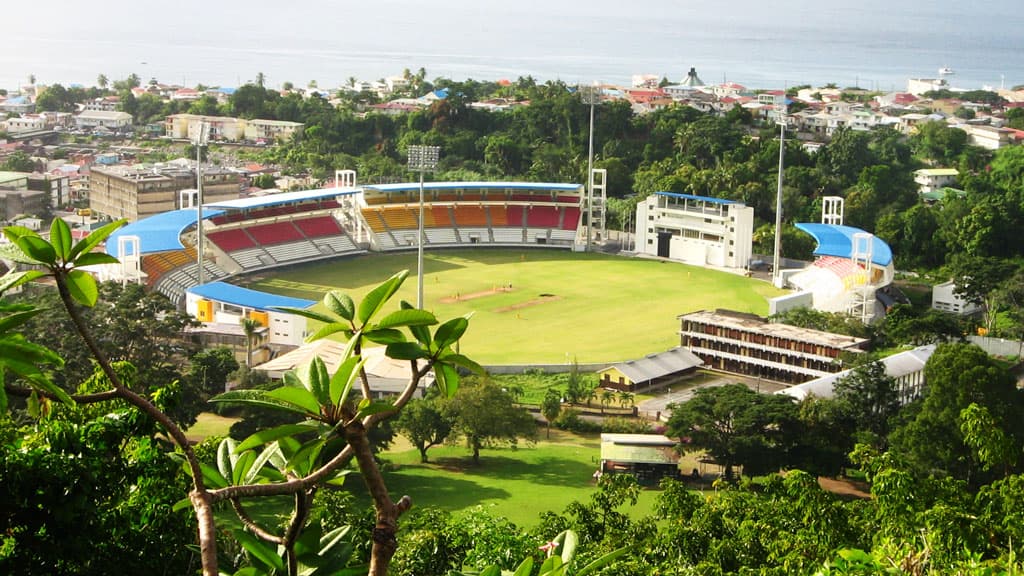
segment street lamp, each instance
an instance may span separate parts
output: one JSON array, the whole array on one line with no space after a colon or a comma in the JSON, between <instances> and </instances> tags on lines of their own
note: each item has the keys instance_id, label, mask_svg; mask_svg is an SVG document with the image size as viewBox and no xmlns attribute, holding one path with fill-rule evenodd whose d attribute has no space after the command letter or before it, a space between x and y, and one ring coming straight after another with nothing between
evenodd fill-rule
<instances>
[{"instance_id":1,"label":"street lamp","mask_svg":"<svg viewBox=\"0 0 1024 576\"><path fill-rule=\"evenodd\" d=\"M593 86L580 86L579 90L582 102L589 105L589 135L588 158L587 185L587 237L586 250L591 250L592 234L593 202L594 198L593 189L594 185L593 178L593 152L594 130L594 105L600 102L600 96L601 92L599 87L595 85Z\"/></svg>"},{"instance_id":2,"label":"street lamp","mask_svg":"<svg viewBox=\"0 0 1024 576\"><path fill-rule=\"evenodd\" d=\"M440 146L410 145L407 150L409 168L414 171L419 171L420 176L419 189L419 215L417 245L417 308L422 309L424 304L423 261L424 215L424 175L426 171L431 171L437 166L440 150Z\"/></svg>"}]
</instances>

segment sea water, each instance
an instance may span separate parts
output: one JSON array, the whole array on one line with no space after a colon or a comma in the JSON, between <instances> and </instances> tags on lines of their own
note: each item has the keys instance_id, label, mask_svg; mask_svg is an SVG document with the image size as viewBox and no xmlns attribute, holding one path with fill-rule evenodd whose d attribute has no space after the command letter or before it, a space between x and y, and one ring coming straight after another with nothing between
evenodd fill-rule
<instances>
[{"instance_id":1,"label":"sea water","mask_svg":"<svg viewBox=\"0 0 1024 576\"><path fill-rule=\"evenodd\" d=\"M371 2L235 0L182 0L160 4L137 0L107 0L98 3L52 0L45 3L17 2L3 8L4 45L0 52L0 87L11 89L26 84L31 74L41 83L94 85L100 73L112 81L133 74L167 83L235 86L252 81L262 72L268 86L280 86L285 80L304 87L312 81L325 88L347 83L348 79L372 80L425 68L428 78L498 80L529 76L541 81L628 83L632 74L655 74L677 82L694 66L706 84L728 80L759 88L831 83L882 90L904 89L908 77L935 77L941 67L955 70L950 83L967 88L1024 84L1024 16L1018 0L983 0L978 2L862 0L855 2L720 0L633 2L618 0L517 0L511 3L482 0L380 0Z\"/></svg>"}]
</instances>

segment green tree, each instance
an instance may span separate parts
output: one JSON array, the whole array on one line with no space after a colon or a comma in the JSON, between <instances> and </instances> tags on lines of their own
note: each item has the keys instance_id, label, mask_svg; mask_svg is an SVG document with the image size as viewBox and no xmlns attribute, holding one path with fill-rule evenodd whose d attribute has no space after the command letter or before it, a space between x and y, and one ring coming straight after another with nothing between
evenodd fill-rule
<instances>
[{"instance_id":1,"label":"green tree","mask_svg":"<svg viewBox=\"0 0 1024 576\"><path fill-rule=\"evenodd\" d=\"M256 339L257 332L263 325L257 320L247 317L240 320L246 344L246 364L247 368L252 369L253 365L253 359L252 357L254 344Z\"/></svg>"},{"instance_id":2,"label":"green tree","mask_svg":"<svg viewBox=\"0 0 1024 576\"><path fill-rule=\"evenodd\" d=\"M842 411L851 418L856 430L868 432L877 439L884 439L889 433L891 420L899 411L901 406L898 389L895 380L886 374L883 362L870 362L857 367L847 376L838 380L835 384L833 394Z\"/></svg>"},{"instance_id":3,"label":"green tree","mask_svg":"<svg viewBox=\"0 0 1024 576\"><path fill-rule=\"evenodd\" d=\"M1017 388L1014 377L977 346L964 344L941 344L926 363L924 396L919 408L907 423L894 431L891 438L891 445L923 474L937 474L965 480L977 486L983 479L982 462L966 442L961 427L961 413L973 403L987 411L992 427L999 428L1019 454L1024 438L1024 394Z\"/></svg>"},{"instance_id":4,"label":"green tree","mask_svg":"<svg viewBox=\"0 0 1024 576\"><path fill-rule=\"evenodd\" d=\"M440 398L430 397L431 398L415 399L409 402L394 422L394 428L411 442L419 450L422 464L428 462L428 451L430 447L443 443L448 437L452 431L453 423Z\"/></svg>"},{"instance_id":5,"label":"green tree","mask_svg":"<svg viewBox=\"0 0 1024 576\"><path fill-rule=\"evenodd\" d=\"M514 407L511 396L490 380L480 380L475 382L468 382L459 391L448 407L455 423L455 430L465 438L472 452L474 464L479 464L479 452L483 448L497 442L504 442L515 447L520 437L532 441L536 434L536 423L525 409Z\"/></svg>"},{"instance_id":6,"label":"green tree","mask_svg":"<svg viewBox=\"0 0 1024 576\"><path fill-rule=\"evenodd\" d=\"M18 172L34 172L36 169L36 163L24 152L19 150L11 153L0 165L0 170Z\"/></svg>"},{"instance_id":7,"label":"green tree","mask_svg":"<svg viewBox=\"0 0 1024 576\"><path fill-rule=\"evenodd\" d=\"M226 391L229 376L240 368L231 349L226 347L218 347L201 350L192 356L190 360L189 371L187 377L190 382L192 390L199 392L207 398L220 393Z\"/></svg>"},{"instance_id":8,"label":"green tree","mask_svg":"<svg viewBox=\"0 0 1024 576\"><path fill-rule=\"evenodd\" d=\"M97 78L97 85L100 89L104 90L108 87L109 83L107 76L101 73Z\"/></svg>"},{"instance_id":9,"label":"green tree","mask_svg":"<svg viewBox=\"0 0 1024 576\"><path fill-rule=\"evenodd\" d=\"M734 465L743 466L746 474L751 476L776 470L786 464L787 452L793 445L793 435L797 421L797 407L792 398L784 395L762 395L741 384L732 384L724 386L698 389L691 399L672 406L672 414L667 423L666 435L683 439L681 449L686 452L705 450L719 463L725 467L725 476L732 477Z\"/></svg>"},{"instance_id":10,"label":"green tree","mask_svg":"<svg viewBox=\"0 0 1024 576\"><path fill-rule=\"evenodd\" d=\"M550 438L550 431L552 423L556 420L561 412L561 403L562 401L561 394L556 388L548 388L542 401L541 406L541 412L547 423L547 437Z\"/></svg>"}]
</instances>

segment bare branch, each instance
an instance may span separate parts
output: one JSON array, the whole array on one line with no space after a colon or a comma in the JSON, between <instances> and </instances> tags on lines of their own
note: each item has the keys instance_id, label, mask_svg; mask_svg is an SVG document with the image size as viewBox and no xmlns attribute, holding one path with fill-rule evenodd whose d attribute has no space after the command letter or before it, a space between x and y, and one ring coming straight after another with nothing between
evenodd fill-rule
<instances>
[{"instance_id":1,"label":"bare branch","mask_svg":"<svg viewBox=\"0 0 1024 576\"><path fill-rule=\"evenodd\" d=\"M284 543L284 539L267 531L257 524L246 511L238 498L231 498L230 502L233 509L247 530L259 538L268 542L279 545Z\"/></svg>"}]
</instances>

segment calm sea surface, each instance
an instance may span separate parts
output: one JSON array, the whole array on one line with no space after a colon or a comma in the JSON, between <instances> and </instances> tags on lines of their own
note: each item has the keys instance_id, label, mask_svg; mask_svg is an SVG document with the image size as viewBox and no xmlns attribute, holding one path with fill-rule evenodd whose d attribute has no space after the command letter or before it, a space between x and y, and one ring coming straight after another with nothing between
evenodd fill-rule
<instances>
[{"instance_id":1,"label":"calm sea surface","mask_svg":"<svg viewBox=\"0 0 1024 576\"><path fill-rule=\"evenodd\" d=\"M10 2L0 12L4 41L0 49L0 87L11 89L26 83L31 74L41 83L93 84L101 72L113 81L132 73L170 83L237 86L263 73L270 87L289 81L302 86L314 79L322 88L344 84L349 77L370 80L424 67L430 80L439 76L492 80L530 75L540 80L628 83L632 74L649 73L679 81L693 65L706 83L728 80L763 88L826 83L886 90L905 88L907 77L934 77L941 66L955 69L952 84L968 88L1024 84L1024 14L1020 0L982 0L977 2L862 0L855 2L716 0L633 2L618 0L519 0L501 3L484 0L382 0L360 3L324 0L277 1L261 0L179 0L175 2L49 0L41 2Z\"/></svg>"}]
</instances>

